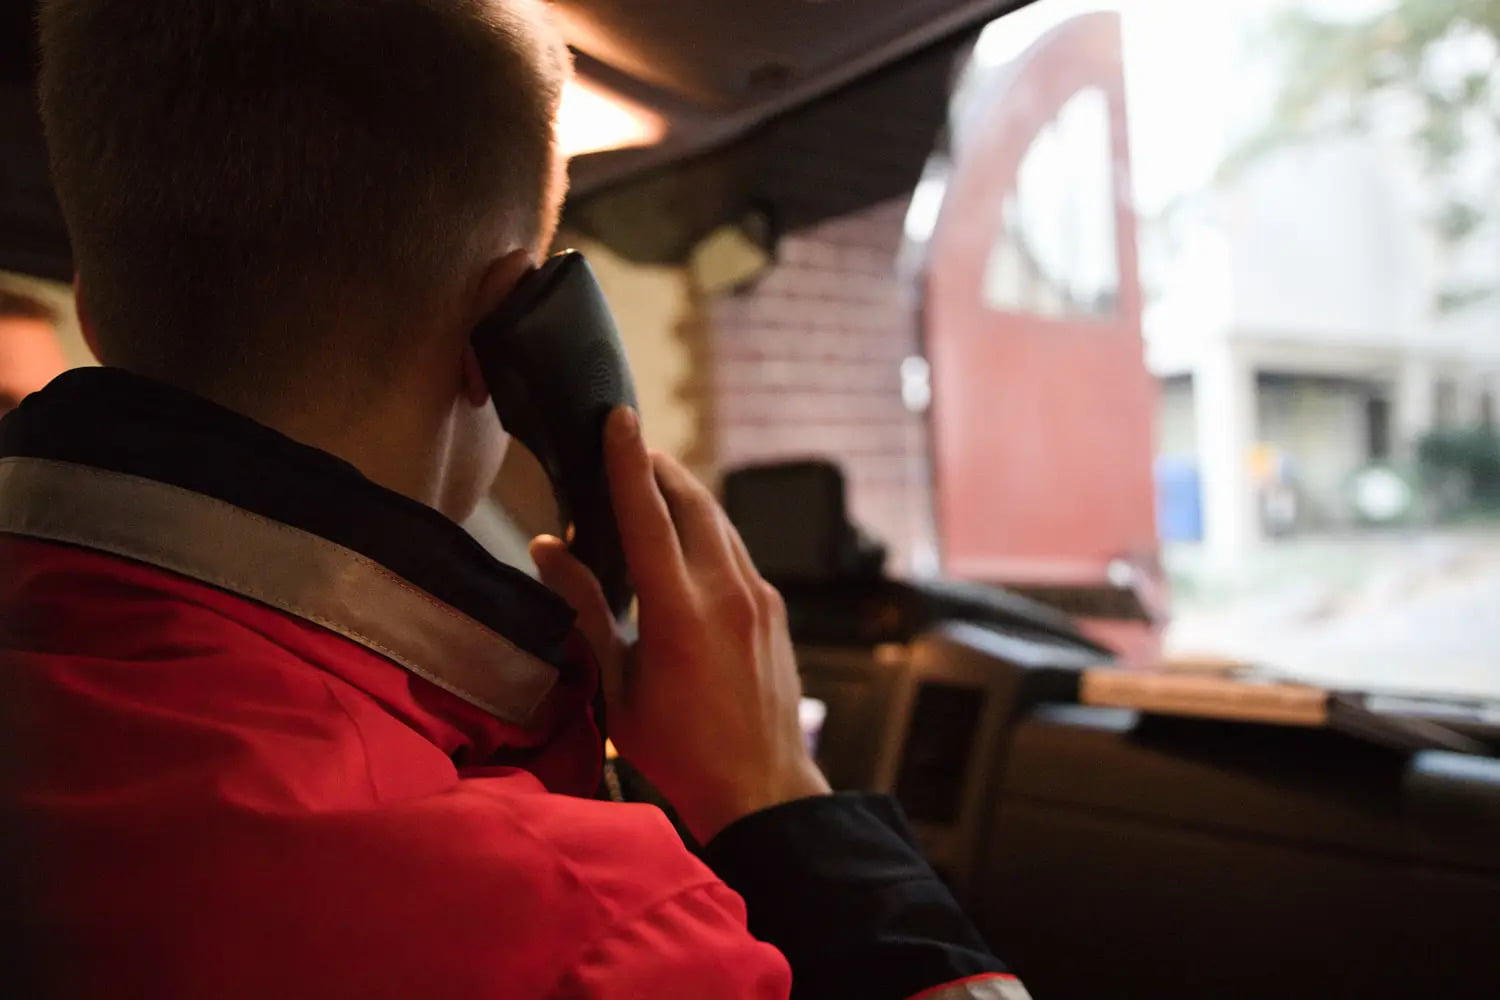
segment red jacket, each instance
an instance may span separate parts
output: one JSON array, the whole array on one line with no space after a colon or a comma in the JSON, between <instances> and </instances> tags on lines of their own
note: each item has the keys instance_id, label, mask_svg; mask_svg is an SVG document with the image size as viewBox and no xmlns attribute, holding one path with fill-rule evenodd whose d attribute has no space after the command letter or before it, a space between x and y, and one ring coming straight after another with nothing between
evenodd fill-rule
<instances>
[{"instance_id":1,"label":"red jacket","mask_svg":"<svg viewBox=\"0 0 1500 1000\"><path fill-rule=\"evenodd\" d=\"M804 992L842 993L860 969L880 987L857 995L903 997L938 982L964 979L934 996L1010 1000L1025 994L995 961L882 805L827 798L747 817L709 845L709 856L746 895L764 890L760 927L782 950L752 938L743 899L688 851L656 807L597 801L603 743L592 711L598 680L559 598L491 558L457 527L425 507L372 485L349 466L194 397L111 369L69 373L0 422L0 721L8 738L0 760L5 936L32 982L12 995L73 997L787 998L792 954Z\"/></svg>"},{"instance_id":2,"label":"red jacket","mask_svg":"<svg viewBox=\"0 0 1500 1000\"><path fill-rule=\"evenodd\" d=\"M453 757L484 761L498 748L536 745L537 737L495 720L346 639L244 599L117 558L46 542L0 539L0 599L20 637L5 644L0 697L17 714L19 842L32 863L20 903L38 918L34 941L58 995L172 997L786 997L791 975L779 952L750 938L741 899L685 850L657 808L594 801L600 740L586 713L544 742L528 767L455 767Z\"/></svg>"}]
</instances>

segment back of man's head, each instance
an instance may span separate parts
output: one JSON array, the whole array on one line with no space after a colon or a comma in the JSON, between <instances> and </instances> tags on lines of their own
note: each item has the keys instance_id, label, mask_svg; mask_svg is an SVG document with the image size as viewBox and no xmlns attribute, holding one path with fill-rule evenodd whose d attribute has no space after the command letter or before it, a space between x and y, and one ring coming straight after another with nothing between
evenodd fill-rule
<instances>
[{"instance_id":1,"label":"back of man's head","mask_svg":"<svg viewBox=\"0 0 1500 1000\"><path fill-rule=\"evenodd\" d=\"M378 375L402 329L457 295L476 262L518 246L535 250L552 225L553 121L567 70L567 52L544 25L540 0L47 0L42 9L42 108L58 193L72 237L84 308L103 361L205 389L245 380L282 385L331 352L350 350L350 362Z\"/></svg>"}]
</instances>

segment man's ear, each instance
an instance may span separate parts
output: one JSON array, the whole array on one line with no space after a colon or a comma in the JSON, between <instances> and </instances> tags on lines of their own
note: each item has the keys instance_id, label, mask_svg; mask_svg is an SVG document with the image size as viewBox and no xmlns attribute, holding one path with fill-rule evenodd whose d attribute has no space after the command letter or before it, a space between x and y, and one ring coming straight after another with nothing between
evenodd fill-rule
<instances>
[{"instance_id":1,"label":"man's ear","mask_svg":"<svg viewBox=\"0 0 1500 1000\"><path fill-rule=\"evenodd\" d=\"M490 391L484 378L473 344L465 345L462 360L462 391L465 399L476 408L484 406L490 400Z\"/></svg>"},{"instance_id":2,"label":"man's ear","mask_svg":"<svg viewBox=\"0 0 1500 1000\"><path fill-rule=\"evenodd\" d=\"M492 261L482 274L466 311L466 335L486 316L500 306L514 289L516 285L533 267L531 256L525 249L518 249ZM466 399L477 408L488 403L490 394L472 343L465 343L462 355L462 390Z\"/></svg>"},{"instance_id":3,"label":"man's ear","mask_svg":"<svg viewBox=\"0 0 1500 1000\"><path fill-rule=\"evenodd\" d=\"M485 268L474 288L468 310L468 324L470 331L486 316L501 305L519 282L534 266L530 253L521 247L495 259Z\"/></svg>"}]
</instances>

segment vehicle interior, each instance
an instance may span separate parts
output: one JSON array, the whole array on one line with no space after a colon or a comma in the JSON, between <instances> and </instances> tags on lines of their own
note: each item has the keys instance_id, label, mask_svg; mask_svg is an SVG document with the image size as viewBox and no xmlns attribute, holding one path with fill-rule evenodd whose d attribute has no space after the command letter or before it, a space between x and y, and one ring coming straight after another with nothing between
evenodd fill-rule
<instances>
[{"instance_id":1,"label":"vehicle interior","mask_svg":"<svg viewBox=\"0 0 1500 1000\"><path fill-rule=\"evenodd\" d=\"M894 793L929 855L998 953L1040 998L1492 997L1500 974L1500 227L1500 10L1457 0L764 0L755 4L554 0L578 67L559 124L572 182L559 240L593 260L634 369L647 437L715 484L760 569L785 594L804 678L807 735L834 786ZM34 103L33 4L11 4L0 27L0 282L66 303L72 265ZM502 558L527 568L524 539L559 523L544 473L518 449L471 531ZM66 322L58 334L71 364L91 360Z\"/></svg>"}]
</instances>

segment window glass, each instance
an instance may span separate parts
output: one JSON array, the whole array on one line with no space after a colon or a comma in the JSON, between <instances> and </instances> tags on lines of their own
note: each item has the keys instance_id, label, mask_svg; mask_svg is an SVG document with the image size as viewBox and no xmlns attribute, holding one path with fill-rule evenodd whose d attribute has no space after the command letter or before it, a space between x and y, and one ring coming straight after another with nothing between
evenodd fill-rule
<instances>
[{"instance_id":1,"label":"window glass","mask_svg":"<svg viewBox=\"0 0 1500 1000\"><path fill-rule=\"evenodd\" d=\"M1021 160L1013 193L1004 201L1003 222L988 259L984 283L985 300L990 309L1052 317L1072 315L1106 315L1114 311L1119 289L1114 192L1112 183L1109 108L1103 91L1089 87L1070 97L1053 120L1038 132Z\"/></svg>"},{"instance_id":2,"label":"window glass","mask_svg":"<svg viewBox=\"0 0 1500 1000\"><path fill-rule=\"evenodd\" d=\"M974 101L1056 100L1054 80L1117 81L1123 71L1124 115L1111 114L1112 88L1084 85L1031 137L1011 178L998 168L991 213L997 219L979 295L988 340L1035 333L1014 315L1099 318L1100 336L1137 336L1156 396L1151 413L1114 412L1108 419L1149 421L1156 443L1154 479L1162 573L1172 608L1163 639L1168 658L1225 657L1336 686L1500 698L1500 295L1500 5L1439 0L1041 0L987 28L953 98L958 171L975 129L997 118ZM1090 387L1046 370L1038 347L1025 377L1055 380L1058 413L1036 413L1038 427L1084 418ZM1122 313L1120 260L1138 261L1143 314ZM1117 18L1118 32L1093 32L1068 50L1063 29L1103 10ZM1134 235L1123 232L1115 210L1115 178L1125 179ZM1060 58L1090 62L1085 73L1055 73ZM1112 123L1125 123L1128 157L1111 138ZM944 205L944 225L963 225L963 212ZM1066 450L1050 449L1043 461L1069 462ZM1095 463L1102 483L1116 473Z\"/></svg>"}]
</instances>

